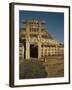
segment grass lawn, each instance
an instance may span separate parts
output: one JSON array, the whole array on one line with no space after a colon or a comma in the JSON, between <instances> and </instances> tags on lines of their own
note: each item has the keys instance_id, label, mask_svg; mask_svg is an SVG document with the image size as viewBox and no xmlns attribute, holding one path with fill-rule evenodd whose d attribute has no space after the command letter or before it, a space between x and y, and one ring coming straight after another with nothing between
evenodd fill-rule
<instances>
[{"instance_id":1,"label":"grass lawn","mask_svg":"<svg viewBox=\"0 0 72 90\"><path fill-rule=\"evenodd\" d=\"M46 63L45 62L46 66L46 70L48 73L48 77L64 77L64 56L50 56L49 58L48 56Z\"/></svg>"},{"instance_id":2,"label":"grass lawn","mask_svg":"<svg viewBox=\"0 0 72 90\"><path fill-rule=\"evenodd\" d=\"M20 79L24 79L37 78L43 78L47 77L47 73L45 69L45 67L40 61L34 60L36 61L32 60L25 60L25 61L20 63L19 68L19 73L20 71L19 77Z\"/></svg>"},{"instance_id":3,"label":"grass lawn","mask_svg":"<svg viewBox=\"0 0 72 90\"><path fill-rule=\"evenodd\" d=\"M64 75L64 57L62 56L51 56L47 58L46 57L46 62L42 62L37 60L24 60L24 62L20 62L19 67L19 78L21 79L25 79L38 78L43 78L50 77L48 78L53 77L63 77Z\"/></svg>"}]
</instances>

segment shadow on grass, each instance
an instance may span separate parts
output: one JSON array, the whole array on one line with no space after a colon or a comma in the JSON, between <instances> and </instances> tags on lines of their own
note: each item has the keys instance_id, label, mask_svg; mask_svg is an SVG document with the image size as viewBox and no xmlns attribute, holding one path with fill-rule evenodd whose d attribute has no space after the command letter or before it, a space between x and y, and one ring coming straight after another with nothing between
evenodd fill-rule
<instances>
[{"instance_id":1,"label":"shadow on grass","mask_svg":"<svg viewBox=\"0 0 72 90\"><path fill-rule=\"evenodd\" d=\"M45 67L41 62L37 61L30 60L32 61L28 60L24 62L19 64L19 79L25 79L38 78L46 78L47 77L47 73L45 69Z\"/></svg>"}]
</instances>

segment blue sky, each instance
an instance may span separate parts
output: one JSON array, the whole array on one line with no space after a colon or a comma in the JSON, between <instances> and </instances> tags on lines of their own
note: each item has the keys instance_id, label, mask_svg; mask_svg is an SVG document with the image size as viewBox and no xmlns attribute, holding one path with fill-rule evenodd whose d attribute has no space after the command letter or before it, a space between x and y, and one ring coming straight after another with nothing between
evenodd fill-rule
<instances>
[{"instance_id":1,"label":"blue sky","mask_svg":"<svg viewBox=\"0 0 72 90\"><path fill-rule=\"evenodd\" d=\"M21 22L26 19L36 19L41 20L39 19L43 20L41 19L45 20L46 24L46 26L45 24L46 28L50 34L52 34L53 37L59 41L63 43L64 43L64 13L59 12L61 13L55 12L48 12L34 11L22 11L24 10L21 11L20 9L19 14L19 24L20 28L22 24Z\"/></svg>"}]
</instances>

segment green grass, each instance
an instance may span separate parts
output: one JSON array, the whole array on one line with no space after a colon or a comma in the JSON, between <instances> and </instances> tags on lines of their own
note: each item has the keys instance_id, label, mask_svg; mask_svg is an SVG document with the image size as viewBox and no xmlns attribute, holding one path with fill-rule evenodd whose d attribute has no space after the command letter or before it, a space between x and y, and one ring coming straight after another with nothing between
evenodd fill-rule
<instances>
[{"instance_id":1,"label":"green grass","mask_svg":"<svg viewBox=\"0 0 72 90\"><path fill-rule=\"evenodd\" d=\"M24 79L37 78L43 78L47 77L47 73L45 69L45 67L41 62L34 60L36 61L32 60L27 60L25 61L21 63L20 62L19 69L19 73L20 71L19 77L20 79Z\"/></svg>"},{"instance_id":2,"label":"green grass","mask_svg":"<svg viewBox=\"0 0 72 90\"><path fill-rule=\"evenodd\" d=\"M48 73L48 77L64 77L64 56L51 56L53 57L48 57L47 59L46 66L47 64L46 70Z\"/></svg>"},{"instance_id":3,"label":"green grass","mask_svg":"<svg viewBox=\"0 0 72 90\"><path fill-rule=\"evenodd\" d=\"M64 56L48 56L50 57L46 58L46 62L44 62L40 60L41 61L37 60L32 60L34 59L30 60L27 60L20 62L19 67L19 77L20 79L24 79L39 78L44 78L49 77L47 78L54 77L64 77Z\"/></svg>"}]
</instances>

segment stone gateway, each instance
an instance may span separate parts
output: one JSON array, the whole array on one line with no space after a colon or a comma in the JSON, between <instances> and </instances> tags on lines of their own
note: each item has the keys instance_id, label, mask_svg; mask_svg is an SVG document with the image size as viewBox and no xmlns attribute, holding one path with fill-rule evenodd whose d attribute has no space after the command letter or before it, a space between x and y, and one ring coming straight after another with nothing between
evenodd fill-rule
<instances>
[{"instance_id":1,"label":"stone gateway","mask_svg":"<svg viewBox=\"0 0 72 90\"><path fill-rule=\"evenodd\" d=\"M29 20L25 20L22 22L22 26L24 27L20 28L19 35L19 56L20 60L25 60L23 59L29 60L31 58L35 58L40 59L45 58L49 56L59 56L64 54L64 45L56 40L55 39L48 31L45 26L46 22L43 20L38 20L33 19Z\"/></svg>"}]
</instances>

